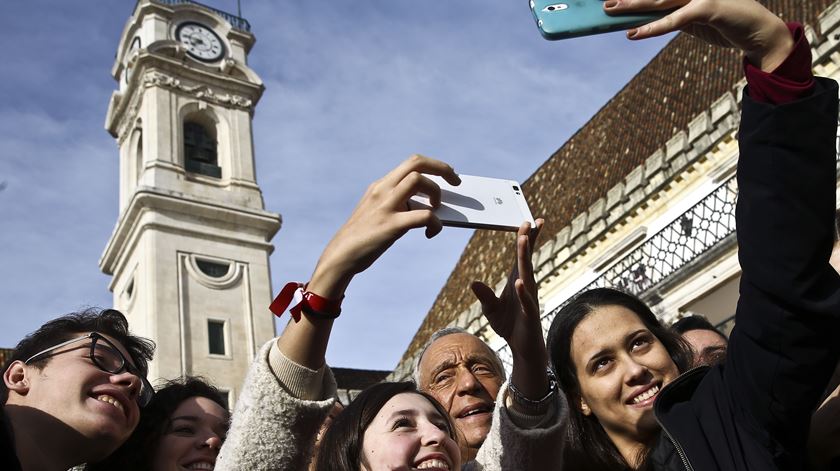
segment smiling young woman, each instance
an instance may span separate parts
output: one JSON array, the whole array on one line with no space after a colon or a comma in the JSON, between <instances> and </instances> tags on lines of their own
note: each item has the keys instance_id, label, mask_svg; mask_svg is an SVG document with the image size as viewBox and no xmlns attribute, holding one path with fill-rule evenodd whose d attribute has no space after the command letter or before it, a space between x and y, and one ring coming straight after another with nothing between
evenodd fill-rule
<instances>
[{"instance_id":1,"label":"smiling young woman","mask_svg":"<svg viewBox=\"0 0 840 471\"><path fill-rule=\"evenodd\" d=\"M150 403L143 409L140 422L128 441L103 462L87 465L86 471L101 471L119 469L125 471L153 470L157 471L204 470L214 470L217 456L225 439L230 419L223 393L201 377L183 377L168 382L159 389Z\"/></svg>"},{"instance_id":2,"label":"smiling young woman","mask_svg":"<svg viewBox=\"0 0 840 471\"><path fill-rule=\"evenodd\" d=\"M754 0L609 0L603 4L609 14L665 8L674 10L663 18L627 33L634 40L680 29L710 43L739 48L745 55L744 67L748 85L743 94L739 142L737 224L738 254L742 272L735 324L724 364L687 370L687 349L674 334L663 328L646 305L635 297L610 289L589 290L574 298L554 317L547 342L552 364L571 407L570 425L564 463L574 469L679 471L704 470L742 471L808 469L806 447L810 417L838 360L837 333L840 329L840 279L829 263L833 243L836 179L837 82L812 76L810 48L802 25L784 22Z\"/></svg>"},{"instance_id":3,"label":"smiling young woman","mask_svg":"<svg viewBox=\"0 0 840 471\"><path fill-rule=\"evenodd\" d=\"M378 384L363 391L335 420L325 434L316 467L317 471L348 470L424 469L446 471L460 470L461 459L454 428L445 409L428 394L417 390L414 383L408 382Z\"/></svg>"},{"instance_id":4,"label":"smiling young woman","mask_svg":"<svg viewBox=\"0 0 840 471\"><path fill-rule=\"evenodd\" d=\"M691 365L691 349L679 336L665 328L645 304L633 296L613 289L599 288L582 293L561 309L550 329L547 342L553 366L560 384L571 404L566 463L586 467L580 469L621 469L629 463L641 463L647 450L655 439L660 429L653 414L653 404L661 388L671 382Z\"/></svg>"}]
</instances>

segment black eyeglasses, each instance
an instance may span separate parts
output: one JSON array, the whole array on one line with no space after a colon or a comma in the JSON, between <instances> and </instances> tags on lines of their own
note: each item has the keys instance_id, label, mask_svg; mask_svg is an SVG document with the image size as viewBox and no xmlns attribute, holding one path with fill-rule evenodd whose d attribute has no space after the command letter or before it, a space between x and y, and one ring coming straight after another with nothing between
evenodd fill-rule
<instances>
[{"instance_id":1,"label":"black eyeglasses","mask_svg":"<svg viewBox=\"0 0 840 471\"><path fill-rule=\"evenodd\" d=\"M33 355L23 363L28 364L38 359L49 356L50 352L67 345L85 340L90 338L89 357L94 364L101 370L111 374L116 374L127 371L140 379L141 385L137 400L140 407L145 407L150 402L154 395L154 389L145 377L130 363L126 359L122 352L109 340L97 332L92 332L81 337L71 339L46 349Z\"/></svg>"}]
</instances>

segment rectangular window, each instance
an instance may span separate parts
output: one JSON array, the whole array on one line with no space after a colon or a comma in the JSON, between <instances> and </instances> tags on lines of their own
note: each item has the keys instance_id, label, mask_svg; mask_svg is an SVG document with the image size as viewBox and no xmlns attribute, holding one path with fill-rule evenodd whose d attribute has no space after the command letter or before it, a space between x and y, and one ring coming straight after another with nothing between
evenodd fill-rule
<instances>
[{"instance_id":1,"label":"rectangular window","mask_svg":"<svg viewBox=\"0 0 840 471\"><path fill-rule=\"evenodd\" d=\"M226 355L225 340L225 324L223 321L209 320L208 325L209 353L219 355Z\"/></svg>"}]
</instances>

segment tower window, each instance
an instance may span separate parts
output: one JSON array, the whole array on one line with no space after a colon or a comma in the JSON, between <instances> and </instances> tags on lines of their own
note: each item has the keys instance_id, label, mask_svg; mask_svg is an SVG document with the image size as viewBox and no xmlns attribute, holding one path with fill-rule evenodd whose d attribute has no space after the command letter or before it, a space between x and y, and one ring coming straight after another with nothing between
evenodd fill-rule
<instances>
[{"instance_id":1,"label":"tower window","mask_svg":"<svg viewBox=\"0 0 840 471\"><path fill-rule=\"evenodd\" d=\"M125 291L128 300L132 299L134 292L134 287L135 287L134 283L134 279L132 278L127 286L127 287Z\"/></svg>"},{"instance_id":2,"label":"tower window","mask_svg":"<svg viewBox=\"0 0 840 471\"><path fill-rule=\"evenodd\" d=\"M224 355L226 354L225 341L225 325L224 321L208 320L208 327L209 354Z\"/></svg>"},{"instance_id":3,"label":"tower window","mask_svg":"<svg viewBox=\"0 0 840 471\"><path fill-rule=\"evenodd\" d=\"M224 277L228 273L230 265L229 264L214 262L209 261L200 259L196 259L196 264L201 271L202 272L209 277L214 278L220 278Z\"/></svg>"},{"instance_id":4,"label":"tower window","mask_svg":"<svg viewBox=\"0 0 840 471\"><path fill-rule=\"evenodd\" d=\"M221 169L218 165L217 148L217 142L215 136L209 132L208 128L202 124L187 120L184 124L184 147L185 167L187 171L217 178L221 178Z\"/></svg>"},{"instance_id":5,"label":"tower window","mask_svg":"<svg viewBox=\"0 0 840 471\"><path fill-rule=\"evenodd\" d=\"M139 181L143 171L144 167L143 146L142 131L138 130L136 133L137 142L136 140L136 152L135 161L136 165L135 170L135 181Z\"/></svg>"}]
</instances>

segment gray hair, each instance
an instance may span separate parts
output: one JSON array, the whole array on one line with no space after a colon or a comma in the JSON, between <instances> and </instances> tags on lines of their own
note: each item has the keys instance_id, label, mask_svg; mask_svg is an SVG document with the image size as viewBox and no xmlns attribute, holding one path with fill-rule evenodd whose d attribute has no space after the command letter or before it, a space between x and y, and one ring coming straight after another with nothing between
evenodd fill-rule
<instances>
[{"instance_id":1,"label":"gray hair","mask_svg":"<svg viewBox=\"0 0 840 471\"><path fill-rule=\"evenodd\" d=\"M506 380L506 372L501 358L498 353L477 336L460 327L447 327L437 331L432 334L418 354L414 359L413 374L413 378L415 383L420 390L424 389L420 381L420 363L425 353L431 344L443 337L454 334L465 334L473 336L482 341L493 354L493 359L503 381Z\"/></svg>"}]
</instances>

